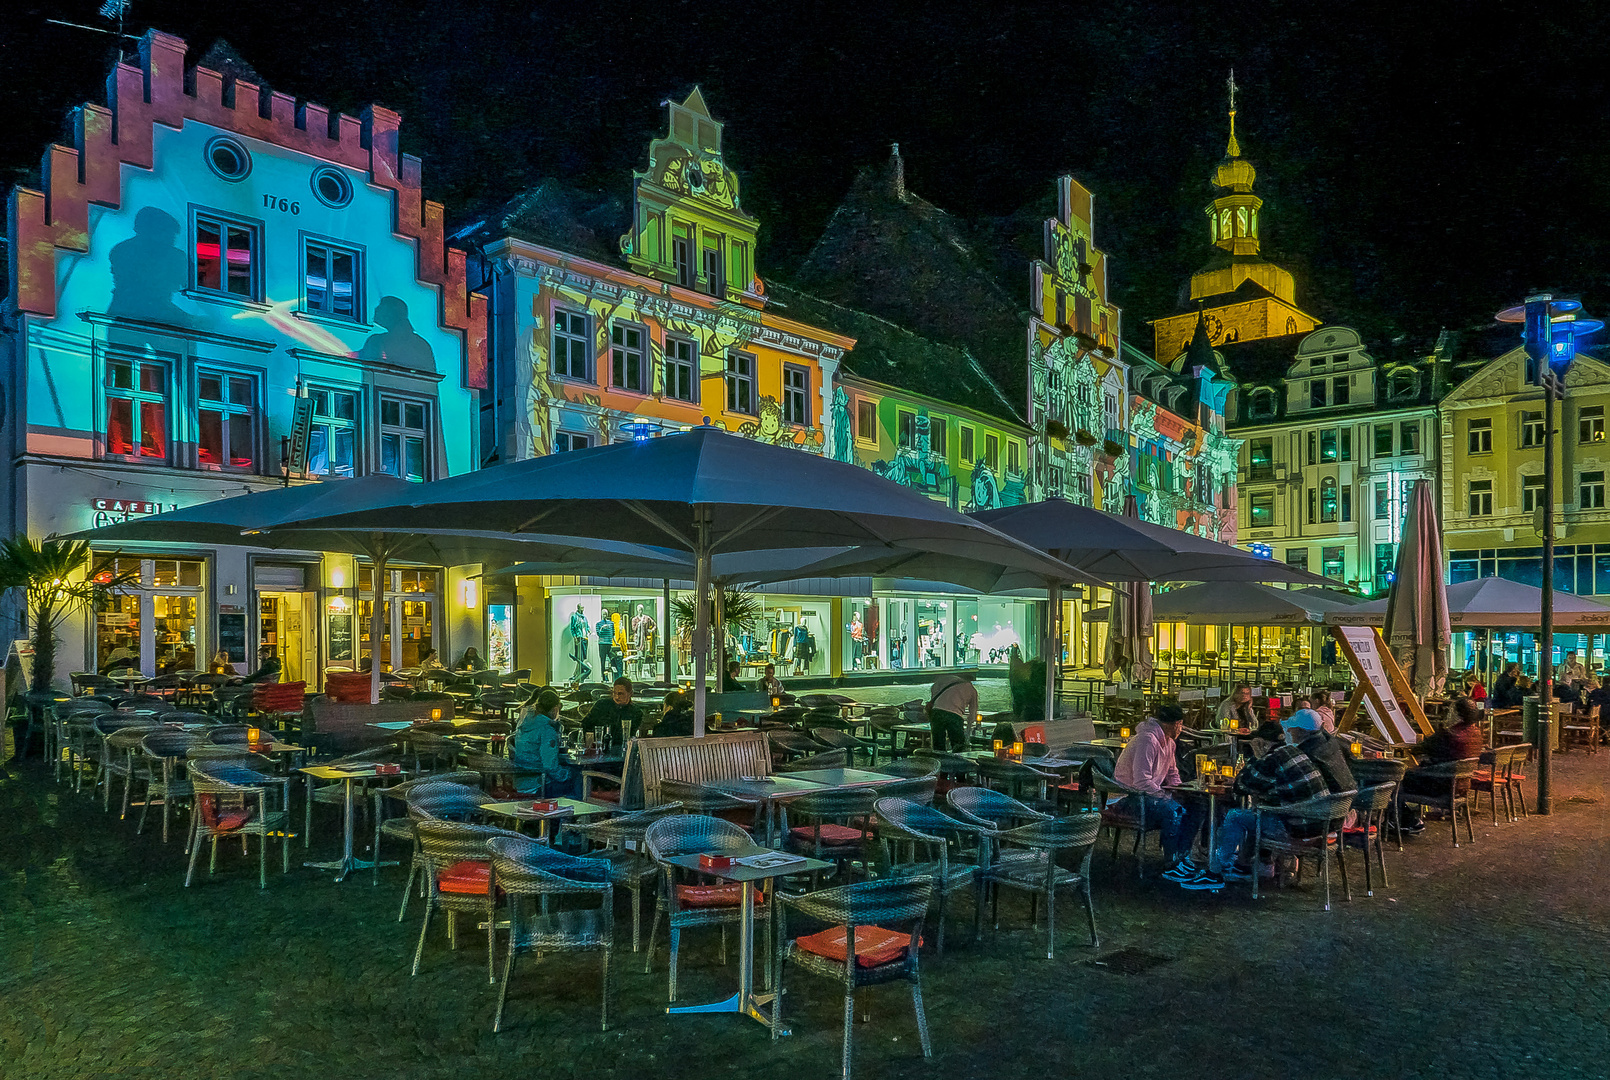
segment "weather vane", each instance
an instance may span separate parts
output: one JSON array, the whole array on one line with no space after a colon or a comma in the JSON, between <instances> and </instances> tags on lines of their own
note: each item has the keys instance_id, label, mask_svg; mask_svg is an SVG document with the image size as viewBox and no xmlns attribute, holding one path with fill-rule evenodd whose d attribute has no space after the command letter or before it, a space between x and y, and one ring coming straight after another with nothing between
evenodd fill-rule
<instances>
[{"instance_id":1,"label":"weather vane","mask_svg":"<svg viewBox=\"0 0 1610 1080\"><path fill-rule=\"evenodd\" d=\"M1235 96L1237 88L1234 78L1233 66L1229 73L1228 83L1229 105L1230 111L1233 115L1236 109L1235 100Z\"/></svg>"},{"instance_id":2,"label":"weather vane","mask_svg":"<svg viewBox=\"0 0 1610 1080\"><path fill-rule=\"evenodd\" d=\"M102 19L116 22L116 30L50 18L43 20L49 24L58 25L116 37L119 41L136 39L124 32L124 22L132 0L104 0L97 12Z\"/></svg>"}]
</instances>

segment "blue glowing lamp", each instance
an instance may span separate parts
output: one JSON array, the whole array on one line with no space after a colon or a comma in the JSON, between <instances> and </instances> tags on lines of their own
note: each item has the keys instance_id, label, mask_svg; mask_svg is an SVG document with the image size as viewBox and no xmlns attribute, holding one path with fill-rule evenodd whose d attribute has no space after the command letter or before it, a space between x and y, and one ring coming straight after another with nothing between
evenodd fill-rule
<instances>
[{"instance_id":1,"label":"blue glowing lamp","mask_svg":"<svg viewBox=\"0 0 1610 1080\"><path fill-rule=\"evenodd\" d=\"M1543 366L1545 362L1558 380L1563 378L1577 355L1578 340L1596 332L1604 326L1601 320L1580 317L1581 302L1567 299L1556 300L1549 293L1528 297L1524 304L1504 310L1496 315L1499 322L1524 323L1523 344L1527 357L1526 382L1541 386Z\"/></svg>"}]
</instances>

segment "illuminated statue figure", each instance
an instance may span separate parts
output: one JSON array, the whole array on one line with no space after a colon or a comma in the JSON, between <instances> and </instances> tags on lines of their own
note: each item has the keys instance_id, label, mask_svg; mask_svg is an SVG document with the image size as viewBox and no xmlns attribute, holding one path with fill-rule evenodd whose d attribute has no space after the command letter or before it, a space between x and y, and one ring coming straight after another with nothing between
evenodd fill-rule
<instances>
[{"instance_id":1,"label":"illuminated statue figure","mask_svg":"<svg viewBox=\"0 0 1610 1080\"><path fill-rule=\"evenodd\" d=\"M833 444L831 456L833 460L854 463L853 444L853 434L846 390L841 386L835 386L832 402Z\"/></svg>"}]
</instances>

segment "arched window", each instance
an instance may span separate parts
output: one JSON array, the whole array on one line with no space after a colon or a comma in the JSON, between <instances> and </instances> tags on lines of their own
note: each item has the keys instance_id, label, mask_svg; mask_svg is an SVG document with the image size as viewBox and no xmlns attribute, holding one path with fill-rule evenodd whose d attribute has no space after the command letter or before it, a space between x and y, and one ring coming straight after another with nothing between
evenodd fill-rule
<instances>
[{"instance_id":1,"label":"arched window","mask_svg":"<svg viewBox=\"0 0 1610 1080\"><path fill-rule=\"evenodd\" d=\"M1231 235L1231 210L1225 207L1220 213L1220 239L1228 239Z\"/></svg>"},{"instance_id":2,"label":"arched window","mask_svg":"<svg viewBox=\"0 0 1610 1080\"><path fill-rule=\"evenodd\" d=\"M1254 237L1258 237L1258 209L1255 207L1250 210L1250 227L1249 234Z\"/></svg>"},{"instance_id":3,"label":"arched window","mask_svg":"<svg viewBox=\"0 0 1610 1080\"><path fill-rule=\"evenodd\" d=\"M1244 206L1237 208L1237 235L1243 237L1248 234L1248 208Z\"/></svg>"}]
</instances>

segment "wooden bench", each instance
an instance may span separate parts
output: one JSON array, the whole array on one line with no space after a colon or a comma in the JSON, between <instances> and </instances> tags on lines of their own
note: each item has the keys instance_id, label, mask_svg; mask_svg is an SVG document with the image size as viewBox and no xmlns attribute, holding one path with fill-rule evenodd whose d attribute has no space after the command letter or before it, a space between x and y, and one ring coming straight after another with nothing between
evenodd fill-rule
<instances>
[{"instance_id":1,"label":"wooden bench","mask_svg":"<svg viewBox=\"0 0 1610 1080\"><path fill-rule=\"evenodd\" d=\"M710 733L703 738L689 737L640 738L628 742L620 780L619 807L623 810L637 810L656 806L666 801L660 794L661 780L674 779L696 784L745 776L762 776L771 774L771 754L768 737L764 731ZM602 793L593 793L588 785L584 790L584 798L602 802L614 802ZM605 778L595 774L584 774L584 779Z\"/></svg>"},{"instance_id":2,"label":"wooden bench","mask_svg":"<svg viewBox=\"0 0 1610 1080\"><path fill-rule=\"evenodd\" d=\"M301 738L304 744L324 753L343 754L388 742L393 733L369 725L387 722L424 722L453 719L453 701L383 701L377 704L335 701L325 697L307 698L303 716ZM434 718L433 711L440 711Z\"/></svg>"}]
</instances>

